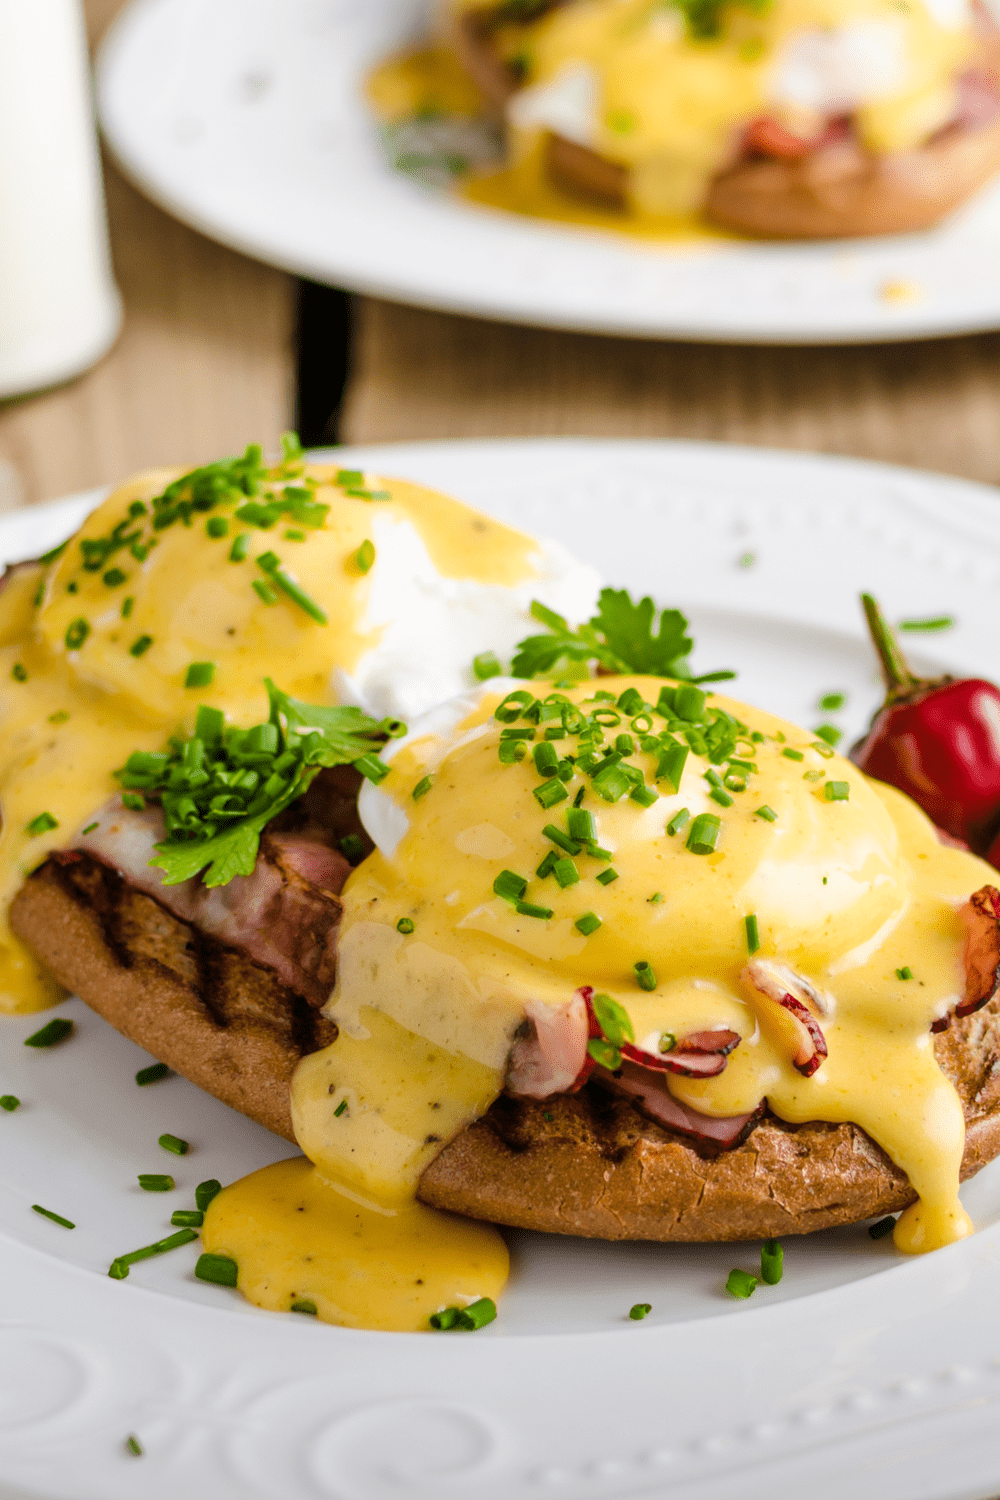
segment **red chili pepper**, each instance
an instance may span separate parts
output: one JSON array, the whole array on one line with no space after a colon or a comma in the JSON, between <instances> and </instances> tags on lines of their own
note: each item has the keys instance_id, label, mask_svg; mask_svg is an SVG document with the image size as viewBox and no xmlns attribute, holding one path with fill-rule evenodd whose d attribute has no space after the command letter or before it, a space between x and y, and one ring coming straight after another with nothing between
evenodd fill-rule
<instances>
[{"instance_id":1,"label":"red chili pepper","mask_svg":"<svg viewBox=\"0 0 1000 1500\"><path fill-rule=\"evenodd\" d=\"M887 687L886 703L873 719L867 736L852 749L851 758L867 774L899 788L920 805L938 827L982 854L988 847L1000 821L1000 692L991 682L975 678L919 679L912 673L875 599L864 593L862 600Z\"/></svg>"}]
</instances>

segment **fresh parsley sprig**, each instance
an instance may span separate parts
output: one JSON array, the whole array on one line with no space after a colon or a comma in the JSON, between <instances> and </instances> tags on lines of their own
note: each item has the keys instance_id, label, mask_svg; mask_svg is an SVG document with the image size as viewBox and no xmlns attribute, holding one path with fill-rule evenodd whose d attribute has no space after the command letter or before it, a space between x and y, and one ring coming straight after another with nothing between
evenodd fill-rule
<instances>
[{"instance_id":1,"label":"fresh parsley sprig","mask_svg":"<svg viewBox=\"0 0 1000 1500\"><path fill-rule=\"evenodd\" d=\"M164 884L177 884L204 871L203 880L208 887L224 886L236 876L252 874L264 826L305 793L320 768L350 763L376 784L389 772L377 752L384 739L405 733L405 726L394 720L377 721L356 708L312 705L288 695L265 678L271 709L269 720L245 730L227 724L221 710L201 705L192 737L172 737L165 752L135 751L116 775L121 782L126 806L140 810L148 799L162 806L166 835L150 865L165 871Z\"/></svg>"},{"instance_id":2,"label":"fresh parsley sprig","mask_svg":"<svg viewBox=\"0 0 1000 1500\"><path fill-rule=\"evenodd\" d=\"M697 682L730 680L736 673L729 671L714 672L693 678L687 659L693 647L686 617L676 609L661 611L657 627L655 604L647 595L635 604L626 590L602 589L597 614L574 631L563 617L534 600L530 614L548 628L549 633L531 636L520 642L511 667L512 675L523 678L552 677L593 661L612 673L652 675Z\"/></svg>"}]
</instances>

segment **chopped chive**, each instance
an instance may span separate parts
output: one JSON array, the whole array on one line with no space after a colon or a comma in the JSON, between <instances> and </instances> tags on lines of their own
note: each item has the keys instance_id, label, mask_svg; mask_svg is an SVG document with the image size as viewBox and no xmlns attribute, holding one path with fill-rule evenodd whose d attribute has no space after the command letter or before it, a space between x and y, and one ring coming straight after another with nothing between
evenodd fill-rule
<instances>
[{"instance_id":1,"label":"chopped chive","mask_svg":"<svg viewBox=\"0 0 1000 1500\"><path fill-rule=\"evenodd\" d=\"M103 582L108 587L117 587L127 581L127 576L124 571L118 568L113 568L106 571L103 575Z\"/></svg>"},{"instance_id":2,"label":"chopped chive","mask_svg":"<svg viewBox=\"0 0 1000 1500\"><path fill-rule=\"evenodd\" d=\"M904 966L904 967L896 969L895 973L898 980L905 981L911 980L913 977L912 971L909 966Z\"/></svg>"},{"instance_id":3,"label":"chopped chive","mask_svg":"<svg viewBox=\"0 0 1000 1500\"><path fill-rule=\"evenodd\" d=\"M111 1278L120 1280L127 1278L130 1266L140 1261L154 1257L197 1240L199 1236L195 1229L185 1228L168 1237L118 1257L113 1261L108 1273Z\"/></svg>"},{"instance_id":4,"label":"chopped chive","mask_svg":"<svg viewBox=\"0 0 1000 1500\"><path fill-rule=\"evenodd\" d=\"M565 889L579 882L580 876L576 865L572 859L567 856L555 862L552 872L559 886Z\"/></svg>"},{"instance_id":5,"label":"chopped chive","mask_svg":"<svg viewBox=\"0 0 1000 1500\"><path fill-rule=\"evenodd\" d=\"M122 793L122 804L127 809L135 811L143 811L146 805L144 797L140 793L127 791Z\"/></svg>"},{"instance_id":6,"label":"chopped chive","mask_svg":"<svg viewBox=\"0 0 1000 1500\"><path fill-rule=\"evenodd\" d=\"M337 1118L341 1117L346 1111L348 1107L348 1102L345 1097L340 1103L334 1111L334 1117Z\"/></svg>"},{"instance_id":7,"label":"chopped chive","mask_svg":"<svg viewBox=\"0 0 1000 1500\"><path fill-rule=\"evenodd\" d=\"M666 1030L661 1035L658 1042L658 1050L662 1055L671 1051L677 1046L677 1038L675 1034Z\"/></svg>"},{"instance_id":8,"label":"chopped chive","mask_svg":"<svg viewBox=\"0 0 1000 1500\"><path fill-rule=\"evenodd\" d=\"M180 1156L186 1155L189 1149L189 1143L169 1133L164 1133L158 1139L158 1144L165 1150L173 1154Z\"/></svg>"},{"instance_id":9,"label":"chopped chive","mask_svg":"<svg viewBox=\"0 0 1000 1500\"><path fill-rule=\"evenodd\" d=\"M541 879L545 879L552 874L555 866L559 859L558 853L554 849L548 851L536 869L535 873L537 878Z\"/></svg>"},{"instance_id":10,"label":"chopped chive","mask_svg":"<svg viewBox=\"0 0 1000 1500\"><path fill-rule=\"evenodd\" d=\"M257 565L277 587L281 590L308 615L319 624L325 625L329 622L327 614L295 580L284 569L278 556L272 550L262 554L256 559ZM374 548L372 548L372 560L374 560Z\"/></svg>"},{"instance_id":11,"label":"chopped chive","mask_svg":"<svg viewBox=\"0 0 1000 1500\"><path fill-rule=\"evenodd\" d=\"M595 1062L613 1072L621 1067L621 1054L620 1049L602 1038L590 1038L587 1047L587 1053Z\"/></svg>"},{"instance_id":12,"label":"chopped chive","mask_svg":"<svg viewBox=\"0 0 1000 1500\"><path fill-rule=\"evenodd\" d=\"M85 836L95 830L100 825L96 820L86 826L82 831L82 835Z\"/></svg>"},{"instance_id":13,"label":"chopped chive","mask_svg":"<svg viewBox=\"0 0 1000 1500\"><path fill-rule=\"evenodd\" d=\"M567 813L567 824L570 838L582 844L595 843L597 838L597 832L596 823L593 815L590 811L574 805Z\"/></svg>"},{"instance_id":14,"label":"chopped chive","mask_svg":"<svg viewBox=\"0 0 1000 1500\"><path fill-rule=\"evenodd\" d=\"M0 1108L6 1112L12 1112L20 1107L20 1100L15 1096L7 1094L0 1097Z\"/></svg>"},{"instance_id":15,"label":"chopped chive","mask_svg":"<svg viewBox=\"0 0 1000 1500\"><path fill-rule=\"evenodd\" d=\"M733 798L725 791L720 787L712 787L709 792L709 797L723 807L729 807L733 806Z\"/></svg>"},{"instance_id":16,"label":"chopped chive","mask_svg":"<svg viewBox=\"0 0 1000 1500\"><path fill-rule=\"evenodd\" d=\"M655 790L643 784L633 786L629 794L630 799L647 808L655 804L659 799Z\"/></svg>"},{"instance_id":17,"label":"chopped chive","mask_svg":"<svg viewBox=\"0 0 1000 1500\"><path fill-rule=\"evenodd\" d=\"M41 555L39 561L43 566L47 566L61 556L69 544L69 539L59 544Z\"/></svg>"},{"instance_id":18,"label":"chopped chive","mask_svg":"<svg viewBox=\"0 0 1000 1500\"><path fill-rule=\"evenodd\" d=\"M647 899L647 904L658 904L663 902L663 896L661 892L656 892Z\"/></svg>"},{"instance_id":19,"label":"chopped chive","mask_svg":"<svg viewBox=\"0 0 1000 1500\"><path fill-rule=\"evenodd\" d=\"M225 1256L205 1252L199 1258L195 1267L194 1273L197 1278L220 1286L236 1287L238 1279L238 1266L235 1260Z\"/></svg>"},{"instance_id":20,"label":"chopped chive","mask_svg":"<svg viewBox=\"0 0 1000 1500\"><path fill-rule=\"evenodd\" d=\"M198 1209L205 1211L213 1199L222 1189L220 1181L213 1179L209 1179L199 1184L195 1190L195 1201Z\"/></svg>"},{"instance_id":21,"label":"chopped chive","mask_svg":"<svg viewBox=\"0 0 1000 1500\"><path fill-rule=\"evenodd\" d=\"M692 821L685 845L689 851L701 855L707 855L715 851L721 829L721 820L714 814L700 814Z\"/></svg>"},{"instance_id":22,"label":"chopped chive","mask_svg":"<svg viewBox=\"0 0 1000 1500\"><path fill-rule=\"evenodd\" d=\"M545 777L550 777L556 774L559 763L559 758L551 743L544 740L534 746L531 752L537 773Z\"/></svg>"},{"instance_id":23,"label":"chopped chive","mask_svg":"<svg viewBox=\"0 0 1000 1500\"><path fill-rule=\"evenodd\" d=\"M361 574L367 574L374 563L376 555L374 544L367 538L359 547L353 557L353 563Z\"/></svg>"},{"instance_id":24,"label":"chopped chive","mask_svg":"<svg viewBox=\"0 0 1000 1500\"><path fill-rule=\"evenodd\" d=\"M630 1308L629 1317L631 1320L638 1321L642 1320L652 1311L651 1304L645 1303L637 1303Z\"/></svg>"},{"instance_id":25,"label":"chopped chive","mask_svg":"<svg viewBox=\"0 0 1000 1500\"><path fill-rule=\"evenodd\" d=\"M541 920L550 920L554 914L552 909L523 901L518 901L515 905L515 909L518 914Z\"/></svg>"},{"instance_id":26,"label":"chopped chive","mask_svg":"<svg viewBox=\"0 0 1000 1500\"><path fill-rule=\"evenodd\" d=\"M138 1175L138 1181L142 1191L153 1192L163 1192L172 1191L176 1185L173 1176L162 1174L153 1174L145 1173Z\"/></svg>"},{"instance_id":27,"label":"chopped chive","mask_svg":"<svg viewBox=\"0 0 1000 1500\"><path fill-rule=\"evenodd\" d=\"M833 758L834 752L833 747L823 740L818 740L811 743L809 748L821 755L825 759Z\"/></svg>"},{"instance_id":28,"label":"chopped chive","mask_svg":"<svg viewBox=\"0 0 1000 1500\"><path fill-rule=\"evenodd\" d=\"M687 808L680 809L666 826L666 831L669 836L673 837L687 824L691 816Z\"/></svg>"},{"instance_id":29,"label":"chopped chive","mask_svg":"<svg viewBox=\"0 0 1000 1500\"><path fill-rule=\"evenodd\" d=\"M234 539L229 554L229 561L234 562L241 562L247 559L251 538L250 532L239 533Z\"/></svg>"},{"instance_id":30,"label":"chopped chive","mask_svg":"<svg viewBox=\"0 0 1000 1500\"><path fill-rule=\"evenodd\" d=\"M136 1085L144 1086L161 1080L169 1075L170 1069L165 1063L157 1062L138 1071L135 1076Z\"/></svg>"},{"instance_id":31,"label":"chopped chive","mask_svg":"<svg viewBox=\"0 0 1000 1500\"><path fill-rule=\"evenodd\" d=\"M503 675L504 669L494 651L488 651L473 657L472 668L474 675L478 681L486 681L493 677Z\"/></svg>"},{"instance_id":32,"label":"chopped chive","mask_svg":"<svg viewBox=\"0 0 1000 1500\"><path fill-rule=\"evenodd\" d=\"M605 885L612 883L618 879L619 875L617 871L609 867L596 876L598 883Z\"/></svg>"},{"instance_id":33,"label":"chopped chive","mask_svg":"<svg viewBox=\"0 0 1000 1500\"><path fill-rule=\"evenodd\" d=\"M419 800L428 793L433 784L433 776L427 775L417 782L411 794L413 800Z\"/></svg>"},{"instance_id":34,"label":"chopped chive","mask_svg":"<svg viewBox=\"0 0 1000 1500\"><path fill-rule=\"evenodd\" d=\"M58 821L48 812L46 811L39 814L28 823L25 830L32 838L60 827Z\"/></svg>"},{"instance_id":35,"label":"chopped chive","mask_svg":"<svg viewBox=\"0 0 1000 1500\"><path fill-rule=\"evenodd\" d=\"M777 814L769 806L765 805L756 809L754 815L761 818L766 821L773 823L777 821Z\"/></svg>"},{"instance_id":36,"label":"chopped chive","mask_svg":"<svg viewBox=\"0 0 1000 1500\"><path fill-rule=\"evenodd\" d=\"M834 712L842 708L846 701L845 695L841 693L832 693L824 695L819 699L818 706L821 710L829 712Z\"/></svg>"},{"instance_id":37,"label":"chopped chive","mask_svg":"<svg viewBox=\"0 0 1000 1500\"><path fill-rule=\"evenodd\" d=\"M415 929L413 921L406 917L401 917L396 924L396 930L404 936L412 934Z\"/></svg>"},{"instance_id":38,"label":"chopped chive","mask_svg":"<svg viewBox=\"0 0 1000 1500\"><path fill-rule=\"evenodd\" d=\"M788 759L801 762L804 758L804 753L789 746L785 746L781 751L782 756Z\"/></svg>"},{"instance_id":39,"label":"chopped chive","mask_svg":"<svg viewBox=\"0 0 1000 1500\"><path fill-rule=\"evenodd\" d=\"M60 1215L37 1204L32 1204L32 1210L38 1214L45 1217L55 1223L70 1230L75 1229L76 1225L71 1221Z\"/></svg>"},{"instance_id":40,"label":"chopped chive","mask_svg":"<svg viewBox=\"0 0 1000 1500\"><path fill-rule=\"evenodd\" d=\"M633 966L633 972L639 987L645 991L651 991L655 990L657 982L655 973L650 963L645 960L639 960Z\"/></svg>"},{"instance_id":41,"label":"chopped chive","mask_svg":"<svg viewBox=\"0 0 1000 1500\"><path fill-rule=\"evenodd\" d=\"M505 869L495 879L493 885L494 894L508 901L518 901L522 898L527 887L527 880L515 872Z\"/></svg>"},{"instance_id":42,"label":"chopped chive","mask_svg":"<svg viewBox=\"0 0 1000 1500\"><path fill-rule=\"evenodd\" d=\"M935 631L948 629L953 627L955 622L953 617L943 616L939 617L908 619L899 622L899 629L907 631Z\"/></svg>"},{"instance_id":43,"label":"chopped chive","mask_svg":"<svg viewBox=\"0 0 1000 1500\"><path fill-rule=\"evenodd\" d=\"M209 686L214 682L215 664L211 662L194 662L188 666L185 678L185 688L199 688Z\"/></svg>"},{"instance_id":44,"label":"chopped chive","mask_svg":"<svg viewBox=\"0 0 1000 1500\"><path fill-rule=\"evenodd\" d=\"M362 471L354 470L340 469L337 473L334 481L337 486L342 487L358 487L364 484L364 475Z\"/></svg>"},{"instance_id":45,"label":"chopped chive","mask_svg":"<svg viewBox=\"0 0 1000 1500\"><path fill-rule=\"evenodd\" d=\"M765 1284L776 1285L781 1281L783 1272L783 1246L775 1239L769 1239L764 1242L761 1251L761 1278Z\"/></svg>"},{"instance_id":46,"label":"chopped chive","mask_svg":"<svg viewBox=\"0 0 1000 1500\"><path fill-rule=\"evenodd\" d=\"M303 542L307 539L305 532L295 529L286 529L283 534L284 539L296 542Z\"/></svg>"},{"instance_id":47,"label":"chopped chive","mask_svg":"<svg viewBox=\"0 0 1000 1500\"><path fill-rule=\"evenodd\" d=\"M584 936L589 936L599 928L602 924L601 919L592 912L587 912L577 919L573 926Z\"/></svg>"},{"instance_id":48,"label":"chopped chive","mask_svg":"<svg viewBox=\"0 0 1000 1500\"><path fill-rule=\"evenodd\" d=\"M757 915L751 914L745 917L744 921L748 954L752 956L759 950L760 944Z\"/></svg>"},{"instance_id":49,"label":"chopped chive","mask_svg":"<svg viewBox=\"0 0 1000 1500\"><path fill-rule=\"evenodd\" d=\"M36 1048L48 1048L59 1043L71 1034L74 1029L74 1023L70 1018L59 1017L53 1019L37 1032L25 1039L24 1045Z\"/></svg>"},{"instance_id":50,"label":"chopped chive","mask_svg":"<svg viewBox=\"0 0 1000 1500\"><path fill-rule=\"evenodd\" d=\"M202 1227L204 1218L203 1212L198 1209L191 1210L179 1209L172 1213L170 1221L171 1225L178 1228L189 1228L198 1229Z\"/></svg>"},{"instance_id":51,"label":"chopped chive","mask_svg":"<svg viewBox=\"0 0 1000 1500\"><path fill-rule=\"evenodd\" d=\"M430 1316L430 1326L437 1331L473 1331L486 1325L496 1319L496 1306L492 1299L482 1298L463 1309L450 1306Z\"/></svg>"},{"instance_id":52,"label":"chopped chive","mask_svg":"<svg viewBox=\"0 0 1000 1500\"><path fill-rule=\"evenodd\" d=\"M758 1278L740 1269L733 1269L727 1279L725 1288L728 1293L735 1298L745 1300L752 1295L758 1284Z\"/></svg>"},{"instance_id":53,"label":"chopped chive","mask_svg":"<svg viewBox=\"0 0 1000 1500\"><path fill-rule=\"evenodd\" d=\"M139 1440L135 1434L129 1434L126 1440L126 1447L128 1452L132 1455L137 1457L144 1456L144 1450Z\"/></svg>"},{"instance_id":54,"label":"chopped chive","mask_svg":"<svg viewBox=\"0 0 1000 1500\"><path fill-rule=\"evenodd\" d=\"M575 840L564 833L553 824L546 824L542 831L543 835L570 856L577 855L580 851L580 844Z\"/></svg>"},{"instance_id":55,"label":"chopped chive","mask_svg":"<svg viewBox=\"0 0 1000 1500\"><path fill-rule=\"evenodd\" d=\"M831 802L849 800L850 792L850 784L845 781L827 781L824 786L824 795L826 800Z\"/></svg>"},{"instance_id":56,"label":"chopped chive","mask_svg":"<svg viewBox=\"0 0 1000 1500\"><path fill-rule=\"evenodd\" d=\"M78 617L68 624L64 637L64 643L68 651L75 651L80 649L91 632L90 623L84 617Z\"/></svg>"},{"instance_id":57,"label":"chopped chive","mask_svg":"<svg viewBox=\"0 0 1000 1500\"><path fill-rule=\"evenodd\" d=\"M359 772L367 779L377 785L381 783L389 773L390 767L375 754L364 754L353 762L355 770Z\"/></svg>"},{"instance_id":58,"label":"chopped chive","mask_svg":"<svg viewBox=\"0 0 1000 1500\"><path fill-rule=\"evenodd\" d=\"M804 780L815 783L823 780L827 774L824 770L807 770L803 775Z\"/></svg>"},{"instance_id":59,"label":"chopped chive","mask_svg":"<svg viewBox=\"0 0 1000 1500\"><path fill-rule=\"evenodd\" d=\"M683 685L676 690L674 701L674 711L677 717L687 722L699 724L703 722L707 695L702 689L689 685Z\"/></svg>"},{"instance_id":60,"label":"chopped chive","mask_svg":"<svg viewBox=\"0 0 1000 1500\"><path fill-rule=\"evenodd\" d=\"M828 724L824 724L817 727L814 732L818 737L831 747L835 747L839 743L843 736L843 731L832 725Z\"/></svg>"},{"instance_id":61,"label":"chopped chive","mask_svg":"<svg viewBox=\"0 0 1000 1500\"><path fill-rule=\"evenodd\" d=\"M227 518L220 516L211 516L206 522L206 532L209 537L215 539L220 539L228 536L229 526L229 522Z\"/></svg>"},{"instance_id":62,"label":"chopped chive","mask_svg":"<svg viewBox=\"0 0 1000 1500\"><path fill-rule=\"evenodd\" d=\"M14 664L11 670L11 674L12 679L18 682L23 683L28 680L28 673L26 667L19 662Z\"/></svg>"},{"instance_id":63,"label":"chopped chive","mask_svg":"<svg viewBox=\"0 0 1000 1500\"><path fill-rule=\"evenodd\" d=\"M868 1234L872 1239L877 1240L885 1237L892 1233L896 1224L896 1218L890 1215L878 1221L868 1228Z\"/></svg>"},{"instance_id":64,"label":"chopped chive","mask_svg":"<svg viewBox=\"0 0 1000 1500\"><path fill-rule=\"evenodd\" d=\"M147 634L143 634L137 639L129 649L129 654L137 658L145 654L153 644L153 637Z\"/></svg>"},{"instance_id":65,"label":"chopped chive","mask_svg":"<svg viewBox=\"0 0 1000 1500\"><path fill-rule=\"evenodd\" d=\"M68 712L64 710L59 710L48 716L48 722L58 725L67 722L70 716Z\"/></svg>"},{"instance_id":66,"label":"chopped chive","mask_svg":"<svg viewBox=\"0 0 1000 1500\"><path fill-rule=\"evenodd\" d=\"M298 1299L291 1304L290 1311L294 1313L316 1316L318 1311L316 1303L309 1299Z\"/></svg>"},{"instance_id":67,"label":"chopped chive","mask_svg":"<svg viewBox=\"0 0 1000 1500\"><path fill-rule=\"evenodd\" d=\"M619 765L613 764L604 767L594 775L592 782L593 790L607 802L615 803L631 789L631 779Z\"/></svg>"},{"instance_id":68,"label":"chopped chive","mask_svg":"<svg viewBox=\"0 0 1000 1500\"><path fill-rule=\"evenodd\" d=\"M128 596L123 601L121 608L121 617L127 619L131 617L135 604L135 600L134 596Z\"/></svg>"},{"instance_id":69,"label":"chopped chive","mask_svg":"<svg viewBox=\"0 0 1000 1500\"><path fill-rule=\"evenodd\" d=\"M262 580L253 580L251 585L253 589L264 604L272 607L278 603L278 597L275 591L266 583Z\"/></svg>"},{"instance_id":70,"label":"chopped chive","mask_svg":"<svg viewBox=\"0 0 1000 1500\"><path fill-rule=\"evenodd\" d=\"M556 777L546 781L533 789L533 795L541 807L547 810L568 798L568 793L562 781Z\"/></svg>"}]
</instances>

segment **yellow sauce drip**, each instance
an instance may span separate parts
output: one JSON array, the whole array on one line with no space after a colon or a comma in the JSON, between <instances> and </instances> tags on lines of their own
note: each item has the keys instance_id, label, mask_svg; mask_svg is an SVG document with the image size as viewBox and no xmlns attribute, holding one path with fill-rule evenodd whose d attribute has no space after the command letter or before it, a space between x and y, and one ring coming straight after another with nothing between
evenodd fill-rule
<instances>
[{"instance_id":1,"label":"yellow sauce drip","mask_svg":"<svg viewBox=\"0 0 1000 1500\"><path fill-rule=\"evenodd\" d=\"M877 785L789 723L717 695L710 701L767 737L744 749L759 768L726 810L710 799L705 760L690 754L677 794L661 781L655 806L586 797L619 878L603 886L595 878L608 864L582 853L575 858L581 879L566 888L531 875L551 845L540 831L570 804L546 813L531 796L539 778L530 760L514 766L498 762L497 696L486 693L477 709L443 739L427 737L404 745L377 797L393 798L410 824L390 860L377 852L355 871L345 888L337 986L327 1011L341 1027L338 1040L300 1065L293 1082L293 1110L299 1142L326 1175L384 1203L408 1200L430 1155L485 1110L502 1087L507 1056L528 1000L560 1006L584 983L608 992L630 1013L638 1043L653 1051L659 1035L728 1026L743 1037L722 1075L709 1080L668 1079L675 1096L707 1114L723 1116L752 1110L763 1098L781 1119L855 1121L906 1171L921 1201L899 1219L896 1243L907 1251L926 1250L963 1236L971 1227L956 1198L965 1129L959 1099L935 1061L929 1025L955 1003L963 983L959 905L994 873L974 856L942 847L925 815L897 791ZM821 1018L830 1056L809 1079L793 1068L787 1036L740 978L747 960L745 916L757 915L762 957L785 962L833 997L833 1014ZM664 827L683 808L720 815L723 829L715 853L696 856ZM493 893L493 880L505 867L528 878L527 901L553 909L549 920L523 915ZM659 681L602 678L601 690L619 693L630 685L655 702ZM652 963L657 988L641 991L631 969L640 958ZM573 924L587 910L602 918L598 932L584 938ZM850 800L827 801L824 781L847 781ZM653 785L656 758L637 751L632 758ZM432 771L432 791L413 802L412 787ZM576 703L592 695L589 684L565 692ZM762 804L776 812L773 824L754 815ZM404 916L415 924L412 935L397 932Z\"/></svg>"},{"instance_id":2,"label":"yellow sauce drip","mask_svg":"<svg viewBox=\"0 0 1000 1500\"><path fill-rule=\"evenodd\" d=\"M208 1207L202 1238L207 1251L235 1258L239 1268L238 1288L254 1305L274 1311L288 1311L296 1301L314 1303L319 1320L350 1327L397 1331L427 1330L429 1317L444 1306L466 1306L484 1296L496 1300L509 1277L508 1248L496 1229L412 1202L389 1210L351 1198L326 1181L306 1159L293 1158L262 1170L221 1191Z\"/></svg>"},{"instance_id":3,"label":"yellow sauce drip","mask_svg":"<svg viewBox=\"0 0 1000 1500\"><path fill-rule=\"evenodd\" d=\"M775 88L802 37L819 42L840 28L867 27L881 34L873 49L883 76L869 81L852 114L862 146L874 153L897 153L920 145L953 116L956 105L955 79L974 51L971 24L944 25L918 0L772 0L765 6L725 5L718 35L699 37L686 28L680 9L643 0L575 0L532 22L506 24L494 33L492 45L499 56L518 63L527 76L509 111L510 163L500 171L468 179L460 190L475 202L513 212L655 238L689 239L708 232L698 219L712 178L730 162L738 132L763 115L808 140L820 131L825 115L798 99L795 83ZM383 63L370 80L369 95L377 112L390 122L435 108L462 117L472 113L472 93L458 97L447 47L438 45ZM551 129L626 169L627 212L604 208L561 191L549 181L541 143ZM574 75L590 82L575 89L571 126L560 130L561 106L537 123L537 106L525 116L525 102L546 92L559 94ZM451 0L452 11L484 10L481 0ZM582 86L589 102L578 103Z\"/></svg>"},{"instance_id":4,"label":"yellow sauce drip","mask_svg":"<svg viewBox=\"0 0 1000 1500\"><path fill-rule=\"evenodd\" d=\"M313 464L286 482L299 487L313 479L312 499L330 509L320 529L301 528L302 542L284 536L296 523L288 516L266 530L236 519L234 502L210 513L229 520L228 536L212 538L203 513L159 531L145 561L120 548L97 572L83 569L80 540L107 538L135 501L147 503L179 475L177 470L153 470L125 484L94 512L65 550L48 568L24 568L9 578L0 596L0 714L4 727L0 764L0 1012L27 1012L53 1004L62 993L8 928L7 910L22 881L53 849L64 847L118 787L112 775L133 750L159 750L170 733L191 730L198 703L211 702L244 728L268 716L263 676L308 702L335 702L333 669L351 670L383 631L362 626L379 563L364 575L354 561L358 548L382 527L403 528L402 546L424 547L439 575L493 586L527 582L535 576L535 541L450 499L407 482L364 475L361 488L390 495L377 501L352 496L336 482L337 466ZM281 594L276 605L265 605L250 585L265 578L255 559L271 549L329 617L324 627ZM216 666L212 686L193 690L184 686L188 665L206 660ZM68 649L65 636L77 620L85 620L90 630L79 650ZM58 826L32 836L26 827L45 811ZM234 537L248 536L246 560L228 560ZM145 636L150 646L137 657L130 649ZM105 582L111 568L126 576Z\"/></svg>"}]
</instances>

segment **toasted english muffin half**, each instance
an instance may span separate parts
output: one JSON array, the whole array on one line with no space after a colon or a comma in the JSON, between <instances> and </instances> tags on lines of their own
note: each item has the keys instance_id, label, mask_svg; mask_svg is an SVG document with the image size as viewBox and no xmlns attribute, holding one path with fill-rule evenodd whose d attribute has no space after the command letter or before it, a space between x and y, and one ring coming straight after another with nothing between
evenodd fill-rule
<instances>
[{"instance_id":1,"label":"toasted english muffin half","mask_svg":"<svg viewBox=\"0 0 1000 1500\"><path fill-rule=\"evenodd\" d=\"M890 155L873 155L852 139L823 144L795 161L763 157L740 158L718 173L712 182L702 211L707 221L742 235L770 239L852 238L917 231L938 223L1000 171L1000 111L991 118L969 117L945 127L919 148ZM630 167L560 135L548 132L544 139L544 169L550 181L562 191L602 208L626 211ZM501 113L518 87L518 79L493 45L497 18L506 10L503 3L456 13L449 23L448 38L463 66L493 108ZM994 30L983 30L975 66L978 88L1000 97L1000 40ZM567 0L539 0L538 17Z\"/></svg>"},{"instance_id":2,"label":"toasted english muffin half","mask_svg":"<svg viewBox=\"0 0 1000 1500\"><path fill-rule=\"evenodd\" d=\"M538 1102L501 1097L482 1118L449 1143L423 1174L419 1196L430 1205L500 1224L586 1237L664 1241L725 1241L805 1233L900 1210L916 1200L907 1178L860 1128L849 1123L789 1125L766 1113L740 1146L715 1151L649 1121L626 1101L589 1084L579 1093ZM292 1073L301 1057L331 1043L337 1031L314 1003L288 989L272 971L181 920L112 869L87 855L51 857L26 880L11 909L11 926L62 983L123 1034L209 1093L289 1141L294 1141L289 1099ZM1000 995L934 1038L938 1062L959 1093L968 1125L962 1175L968 1178L1000 1153Z\"/></svg>"}]
</instances>

